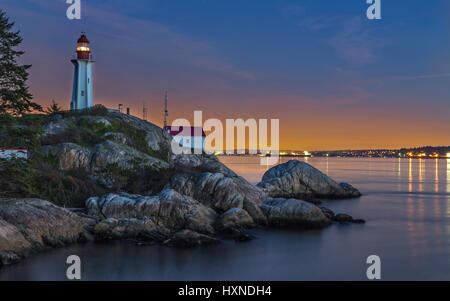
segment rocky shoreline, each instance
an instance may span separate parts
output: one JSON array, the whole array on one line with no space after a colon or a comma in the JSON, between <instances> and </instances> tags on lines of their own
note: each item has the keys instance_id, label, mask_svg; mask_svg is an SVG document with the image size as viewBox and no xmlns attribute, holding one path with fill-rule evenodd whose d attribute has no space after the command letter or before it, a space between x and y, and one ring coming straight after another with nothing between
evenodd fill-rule
<instances>
[{"instance_id":1,"label":"rocky shoreline","mask_svg":"<svg viewBox=\"0 0 450 301\"><path fill-rule=\"evenodd\" d=\"M140 242L161 244L171 247L193 247L203 245L220 243L221 239L234 239L238 241L252 240L252 236L245 230L257 227L269 227L302 229L327 227L333 223L363 223L345 214L335 214L330 209L299 199L279 197L281 191L287 191L294 194L301 193L305 196L316 197L317 193L331 199L341 197L347 190L352 192L346 197L355 197L361 195L352 187L339 185L316 169L305 163L297 161L291 161L274 167L266 172L261 183L257 185L252 185L229 169L213 156L175 156L172 161L173 168L178 171L164 189L158 195L148 196L125 193L112 193L86 199L86 208L76 209L64 209L44 200L34 199L0 199L0 265L15 263L31 254L51 248L64 246L73 243L97 240L109 240L132 239ZM302 184L306 178L308 183Z\"/></svg>"},{"instance_id":2,"label":"rocky shoreline","mask_svg":"<svg viewBox=\"0 0 450 301\"><path fill-rule=\"evenodd\" d=\"M16 262L30 255L47 249L84 241L129 239L143 243L160 244L172 247L189 247L219 243L223 239L246 241L253 239L247 229L262 227L293 228L323 228L335 223L360 223L365 222L344 214L336 214L327 208L319 206L321 200L360 197L360 192L349 184L336 182L309 164L294 160L273 167L267 171L257 185L253 185L220 162L214 155L172 155L170 151L171 138L161 128L140 119L101 107L96 107L85 111L18 119L0 131L0 136L15 143L23 141L36 145L27 161L1 162L0 169L3 176L0 180L0 266Z\"/></svg>"}]
</instances>

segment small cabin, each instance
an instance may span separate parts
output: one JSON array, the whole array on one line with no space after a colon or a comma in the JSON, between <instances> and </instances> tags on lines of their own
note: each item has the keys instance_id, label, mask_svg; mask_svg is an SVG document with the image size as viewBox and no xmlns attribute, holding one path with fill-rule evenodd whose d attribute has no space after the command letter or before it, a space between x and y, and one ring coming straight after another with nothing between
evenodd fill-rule
<instances>
[{"instance_id":1,"label":"small cabin","mask_svg":"<svg viewBox=\"0 0 450 301\"><path fill-rule=\"evenodd\" d=\"M10 160L14 158L19 159L19 158L23 159L27 159L28 157L28 150L26 149L0 149L0 159L5 159Z\"/></svg>"},{"instance_id":2,"label":"small cabin","mask_svg":"<svg viewBox=\"0 0 450 301\"><path fill-rule=\"evenodd\" d=\"M185 148L189 148L193 151L198 150L204 151L205 145L206 135L202 127L197 127L175 126L167 126L165 129L173 138L179 145L181 147Z\"/></svg>"}]
</instances>

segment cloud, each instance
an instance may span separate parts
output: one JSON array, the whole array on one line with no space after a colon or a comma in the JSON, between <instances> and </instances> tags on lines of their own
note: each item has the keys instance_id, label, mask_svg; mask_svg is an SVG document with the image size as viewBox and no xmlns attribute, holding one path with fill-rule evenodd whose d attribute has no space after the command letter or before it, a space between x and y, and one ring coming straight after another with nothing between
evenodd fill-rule
<instances>
[{"instance_id":1,"label":"cloud","mask_svg":"<svg viewBox=\"0 0 450 301\"><path fill-rule=\"evenodd\" d=\"M412 80L427 79L446 78L450 77L450 73L442 73L438 74L430 74L411 76L404 76L392 77L389 79L396 80Z\"/></svg>"},{"instance_id":2,"label":"cloud","mask_svg":"<svg viewBox=\"0 0 450 301\"><path fill-rule=\"evenodd\" d=\"M196 69L214 73L218 76L224 76L232 79L255 80L257 75L236 66L214 48L208 41L200 40L179 32L167 26L148 19L138 19L121 13L120 2L115 1L106 5L82 1L82 21L65 19L65 10L68 6L64 0L57 1L39 0L25 0L20 6L13 0L8 6L13 7L15 11L23 15L27 15L29 19L41 20L40 27L56 27L51 36L55 38L56 33L63 39L75 28L79 28L94 36L97 35L101 38L94 41L99 45L110 44L110 52L118 52L132 54L133 57L128 56L129 59L140 59L146 63L157 60L170 62L173 66L177 64L184 69L192 67ZM71 30L65 32L62 28Z\"/></svg>"},{"instance_id":3,"label":"cloud","mask_svg":"<svg viewBox=\"0 0 450 301\"><path fill-rule=\"evenodd\" d=\"M212 45L207 42L193 38L188 35L179 33L167 26L148 20L144 20L122 15L105 10L92 7L86 13L86 18L93 20L91 27L101 26L96 30L101 30L102 33L107 33L108 38L121 42L121 44L131 43L135 43L141 50L132 49L138 53L138 54L153 60L160 59L165 61L169 61L173 64L187 65L204 70L216 72L228 76L249 80L253 80L257 77L248 71L240 69L218 54Z\"/></svg>"},{"instance_id":4,"label":"cloud","mask_svg":"<svg viewBox=\"0 0 450 301\"><path fill-rule=\"evenodd\" d=\"M329 43L334 49L339 57L345 61L350 65L354 67L359 67L376 62L378 57L377 52L383 43L365 28L362 23L361 17L355 17L343 20L339 26L337 31L334 36L330 39Z\"/></svg>"},{"instance_id":5,"label":"cloud","mask_svg":"<svg viewBox=\"0 0 450 301\"><path fill-rule=\"evenodd\" d=\"M378 57L378 50L385 45L377 36L374 32L370 32L368 28L364 26L363 19L359 16L352 16L340 14L318 13L309 12L305 6L287 6L282 9L282 15L289 18L296 20L296 25L306 30L316 33L320 33L319 39L323 39L325 44L333 48L337 57L341 59L351 67L361 67L376 62Z\"/></svg>"}]
</instances>

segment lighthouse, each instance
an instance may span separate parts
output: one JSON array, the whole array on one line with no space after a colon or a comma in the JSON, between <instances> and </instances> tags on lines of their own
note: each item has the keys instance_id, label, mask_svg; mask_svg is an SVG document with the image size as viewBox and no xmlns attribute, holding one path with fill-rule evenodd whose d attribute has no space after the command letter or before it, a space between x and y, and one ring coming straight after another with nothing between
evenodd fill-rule
<instances>
[{"instance_id":1,"label":"lighthouse","mask_svg":"<svg viewBox=\"0 0 450 301\"><path fill-rule=\"evenodd\" d=\"M85 109L94 106L93 96L92 73L92 66L94 62L91 55L90 48L90 43L85 34L83 33L77 42L76 55L76 59L71 60L74 66L74 76L72 100L70 106L70 110L76 110Z\"/></svg>"}]
</instances>

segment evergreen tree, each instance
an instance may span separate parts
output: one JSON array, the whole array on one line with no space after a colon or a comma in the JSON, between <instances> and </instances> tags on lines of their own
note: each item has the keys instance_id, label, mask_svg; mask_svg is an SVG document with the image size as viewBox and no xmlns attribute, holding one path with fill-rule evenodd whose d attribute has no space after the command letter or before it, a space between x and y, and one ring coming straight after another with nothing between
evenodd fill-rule
<instances>
[{"instance_id":1,"label":"evergreen tree","mask_svg":"<svg viewBox=\"0 0 450 301\"><path fill-rule=\"evenodd\" d=\"M17 59L25 53L14 49L21 44L20 31L13 32L14 21L10 23L4 11L0 9L0 115L5 114L15 116L19 116L34 111L42 111L42 107L38 104L32 101L32 96L26 83L28 76L28 70L32 65L19 65Z\"/></svg>"},{"instance_id":2,"label":"evergreen tree","mask_svg":"<svg viewBox=\"0 0 450 301\"><path fill-rule=\"evenodd\" d=\"M52 114L56 114L62 112L62 108L53 100L52 99L52 104L46 108L45 112L50 115Z\"/></svg>"}]
</instances>

